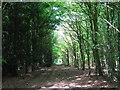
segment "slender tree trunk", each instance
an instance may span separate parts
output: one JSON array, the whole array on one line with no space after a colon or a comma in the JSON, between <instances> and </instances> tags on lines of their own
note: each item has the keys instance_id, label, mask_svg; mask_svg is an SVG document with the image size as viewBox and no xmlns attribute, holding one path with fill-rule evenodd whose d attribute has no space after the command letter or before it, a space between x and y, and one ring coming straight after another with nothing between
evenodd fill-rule
<instances>
[{"instance_id":1,"label":"slender tree trunk","mask_svg":"<svg viewBox=\"0 0 120 90\"><path fill-rule=\"evenodd\" d=\"M13 50L13 56L10 56L14 58L11 58L15 61L12 62L12 67L11 65L12 69L11 70L13 75L17 75L17 69L18 65L16 64L18 64L17 59L17 46L16 42L18 38L18 34L17 29L19 27L15 27L18 25L18 21L17 14L18 14L16 10L18 9L16 8L18 8L16 4L14 6L14 18L13 19L14 23L13 36L12 34L13 38L13 48L14 52Z\"/></svg>"},{"instance_id":2,"label":"slender tree trunk","mask_svg":"<svg viewBox=\"0 0 120 90\"><path fill-rule=\"evenodd\" d=\"M94 48L93 53L94 51L94 56L96 64L96 68L100 76L103 76L101 65L99 56L98 43L98 22L97 24L98 20L97 18L98 18L97 4L96 2L95 4L94 8L94 12L93 16L95 17L93 17L94 31L94 39L93 44L94 42Z\"/></svg>"},{"instance_id":3,"label":"slender tree trunk","mask_svg":"<svg viewBox=\"0 0 120 90\"><path fill-rule=\"evenodd\" d=\"M76 51L76 47L72 47L74 48L73 52L74 56L74 67L75 67L79 66L77 64L77 58Z\"/></svg>"},{"instance_id":4,"label":"slender tree trunk","mask_svg":"<svg viewBox=\"0 0 120 90\"><path fill-rule=\"evenodd\" d=\"M28 73L28 63L29 62L25 61L25 73Z\"/></svg>"},{"instance_id":5,"label":"slender tree trunk","mask_svg":"<svg viewBox=\"0 0 120 90\"><path fill-rule=\"evenodd\" d=\"M90 53L89 44L86 45L89 47L85 47L88 49L86 51L87 55L88 63L89 75L91 74L91 70L89 69L91 69L90 64ZM89 42L89 34L90 34L88 29L87 32L87 39ZM88 26L86 21L86 26L87 24L86 28Z\"/></svg>"},{"instance_id":6,"label":"slender tree trunk","mask_svg":"<svg viewBox=\"0 0 120 90\"><path fill-rule=\"evenodd\" d=\"M82 48L82 43L81 40L79 41L80 53L81 54L81 61L82 61L82 70L85 70L85 60L84 60L85 58L84 58L84 53ZM81 38L80 38L81 39Z\"/></svg>"},{"instance_id":7,"label":"slender tree trunk","mask_svg":"<svg viewBox=\"0 0 120 90\"><path fill-rule=\"evenodd\" d=\"M67 65L69 66L70 65L69 62L69 52L67 48Z\"/></svg>"},{"instance_id":8,"label":"slender tree trunk","mask_svg":"<svg viewBox=\"0 0 120 90\"><path fill-rule=\"evenodd\" d=\"M117 76L119 83L120 86L120 32L118 32L118 53L119 51L118 55L119 59L118 57L118 78ZM118 13L118 30L120 30L120 10Z\"/></svg>"}]
</instances>

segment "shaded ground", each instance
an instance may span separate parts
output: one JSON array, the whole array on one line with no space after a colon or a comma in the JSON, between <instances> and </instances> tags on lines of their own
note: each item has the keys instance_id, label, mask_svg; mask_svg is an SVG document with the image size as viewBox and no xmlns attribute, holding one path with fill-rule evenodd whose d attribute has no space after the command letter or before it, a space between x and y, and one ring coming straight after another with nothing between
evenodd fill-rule
<instances>
[{"instance_id":1,"label":"shaded ground","mask_svg":"<svg viewBox=\"0 0 120 90\"><path fill-rule=\"evenodd\" d=\"M109 87L116 87L114 84L113 86L108 83L108 81L101 77L99 77L95 76L92 72L91 76L88 76L88 72L87 70L85 71L79 70L75 68L66 67L60 66L52 66L54 67L46 68L40 68L40 69L25 76L25 80L24 78L23 80L21 76L17 77L8 77L4 79L3 80L3 88L36 88L40 89L45 88L72 88L77 87L94 88Z\"/></svg>"}]
</instances>

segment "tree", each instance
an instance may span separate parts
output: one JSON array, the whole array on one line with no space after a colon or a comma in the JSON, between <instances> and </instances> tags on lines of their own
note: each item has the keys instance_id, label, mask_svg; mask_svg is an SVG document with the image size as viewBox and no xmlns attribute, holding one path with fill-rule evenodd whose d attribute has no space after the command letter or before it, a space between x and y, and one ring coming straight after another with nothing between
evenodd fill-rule
<instances>
[{"instance_id":1,"label":"tree","mask_svg":"<svg viewBox=\"0 0 120 90\"><path fill-rule=\"evenodd\" d=\"M57 7L59 6L55 3L44 3L46 2L38 3L18 3L12 2L10 3L3 3L3 31L7 32L7 34L5 33L3 33L3 38L2 36L3 42L3 58L7 61L6 65L4 62L3 67L3 71L4 69L6 70L2 73L5 74L8 72L13 74L17 74L17 69L19 66L23 66L25 70L25 74L26 73L28 72L28 68L29 66L33 68L31 69L34 70L37 63L40 63L45 66L50 66L52 62L52 44L54 43L52 40L53 34L52 34L57 24L58 26L60 22L56 17L58 15L57 12L53 7ZM9 47L8 45L9 43Z\"/></svg>"}]
</instances>

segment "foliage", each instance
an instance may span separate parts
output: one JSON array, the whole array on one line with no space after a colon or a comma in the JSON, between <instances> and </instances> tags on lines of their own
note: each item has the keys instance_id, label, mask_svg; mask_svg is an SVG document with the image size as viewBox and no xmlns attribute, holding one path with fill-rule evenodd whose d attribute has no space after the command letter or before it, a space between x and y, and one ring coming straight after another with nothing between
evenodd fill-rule
<instances>
[{"instance_id":1,"label":"foliage","mask_svg":"<svg viewBox=\"0 0 120 90\"><path fill-rule=\"evenodd\" d=\"M25 66L27 73L27 69L30 65L34 71L39 62L39 66L52 66L53 62L57 63L61 59L64 65L73 66L77 67L79 69L85 70L87 66L89 70L89 74L90 76L91 67L95 67L96 75L102 76L106 74L111 80L118 79L116 80L120 81L119 75L120 75L119 71L120 61L120 18L119 3L107 2L99 3L101 2L82 2L84 3L76 2L52 2L30 3L5 3L4 1L3 6L3 38L2 36L3 42L3 59L5 59L7 63L3 63L3 68L5 73L9 72L11 73L15 73L17 69L20 65Z\"/></svg>"}]
</instances>

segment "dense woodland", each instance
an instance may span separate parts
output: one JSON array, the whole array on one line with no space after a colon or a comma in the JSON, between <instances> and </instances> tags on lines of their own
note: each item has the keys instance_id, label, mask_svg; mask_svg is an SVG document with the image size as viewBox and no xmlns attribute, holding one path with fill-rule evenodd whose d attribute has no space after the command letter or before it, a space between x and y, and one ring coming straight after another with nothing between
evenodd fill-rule
<instances>
[{"instance_id":1,"label":"dense woodland","mask_svg":"<svg viewBox=\"0 0 120 90\"><path fill-rule=\"evenodd\" d=\"M38 2L40 3L32 2L33 3L25 2L17 3L13 2L3 2L2 5L2 44L2 72L3 76L10 74L14 76L18 75L18 68L23 69L24 73L28 73L30 67L33 71L41 67L51 67L53 64L62 62L62 66L63 65L71 67L75 67L79 70L89 70L89 76L91 73L91 68L95 68L96 75L101 76L107 76L111 82L114 80L120 82L120 3L106 2L103 3L95 2L92 3L88 2Z\"/></svg>"}]
</instances>

